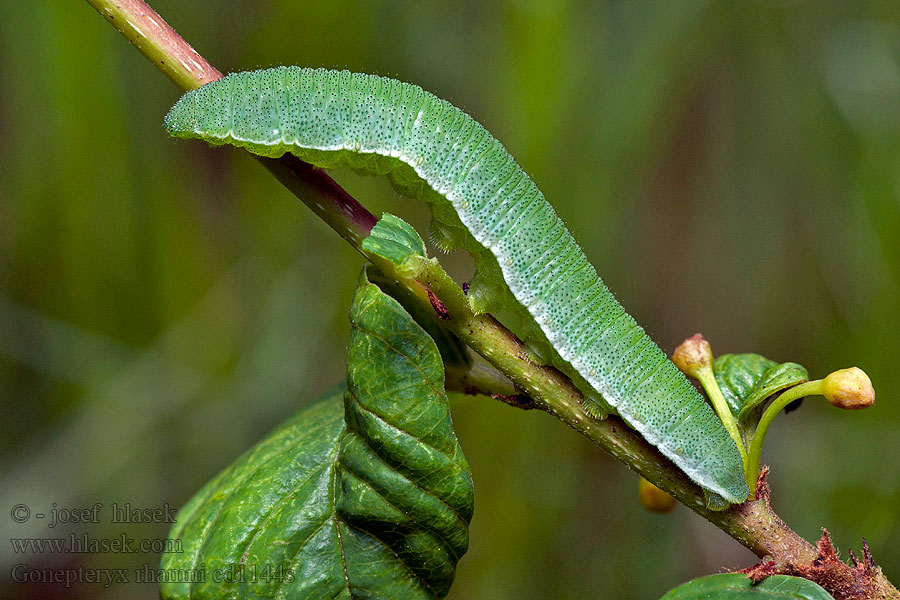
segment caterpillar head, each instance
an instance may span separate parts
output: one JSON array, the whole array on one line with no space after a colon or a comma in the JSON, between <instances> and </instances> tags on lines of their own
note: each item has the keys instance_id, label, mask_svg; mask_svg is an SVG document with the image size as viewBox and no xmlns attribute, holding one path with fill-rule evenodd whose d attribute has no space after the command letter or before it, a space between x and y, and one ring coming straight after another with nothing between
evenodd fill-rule
<instances>
[{"instance_id":1,"label":"caterpillar head","mask_svg":"<svg viewBox=\"0 0 900 600\"><path fill-rule=\"evenodd\" d=\"M196 90L183 95L167 114L164 120L164 126L168 134L174 137L183 138L190 138L195 137L200 130L198 119L198 108L196 100L197 95Z\"/></svg>"}]
</instances>

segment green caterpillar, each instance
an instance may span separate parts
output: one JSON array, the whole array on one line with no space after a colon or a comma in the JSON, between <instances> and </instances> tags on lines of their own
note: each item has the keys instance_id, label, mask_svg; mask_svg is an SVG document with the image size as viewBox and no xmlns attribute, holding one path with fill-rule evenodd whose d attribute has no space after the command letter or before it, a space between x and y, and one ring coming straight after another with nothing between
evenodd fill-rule
<instances>
[{"instance_id":1,"label":"green caterpillar","mask_svg":"<svg viewBox=\"0 0 900 600\"><path fill-rule=\"evenodd\" d=\"M166 130L175 137L202 139L212 144L233 144L263 156L276 157L288 152L319 167L349 166L362 174L387 175L402 194L429 202L433 215L432 235L441 248L465 247L475 258L476 270L468 296L475 312L511 309L523 317L519 335L575 380L594 412L615 411L698 484L734 504L744 501L749 494L738 449L708 404L605 287L578 245L541 192L499 142L469 115L417 86L378 76L331 70L279 67L272 69L235 73L185 94L165 117Z\"/></svg>"}]
</instances>

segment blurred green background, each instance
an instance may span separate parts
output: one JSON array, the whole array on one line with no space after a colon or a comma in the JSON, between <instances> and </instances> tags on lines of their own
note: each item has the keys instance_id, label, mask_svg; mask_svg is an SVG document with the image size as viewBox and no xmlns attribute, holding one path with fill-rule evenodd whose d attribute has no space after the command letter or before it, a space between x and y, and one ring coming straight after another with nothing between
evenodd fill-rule
<instances>
[{"instance_id":1,"label":"blurred green background","mask_svg":"<svg viewBox=\"0 0 900 600\"><path fill-rule=\"evenodd\" d=\"M470 112L502 141L547 194L621 302L668 352L686 336L702 330L718 353L753 351L806 365L814 377L854 364L869 372L879 396L873 410L844 414L815 399L774 424L766 449L776 511L809 540L826 525L844 552L865 537L890 579L900 582L900 372L900 5L894 2L593 2L587 1L327 2L154 0L153 7L223 72L286 64L346 68L413 81ZM155 585L73 586L10 583L10 568L135 568L158 564L158 554L13 554L5 538L56 536L62 530L99 536L165 537L167 525L97 524L51 529L35 518L17 524L7 515L17 502L39 510L128 502L137 507L177 506L277 423L342 377L350 295L363 260L255 162L238 151L169 140L160 122L180 92L84 2L35 1L0 4L0 422L0 597L156 598ZM460 565L452 598L653 598L690 577L751 564L753 555L682 507L667 518L646 514L637 503L637 476L546 415L519 411L482 397L457 398L453 415L476 481L477 499L470 551ZM390 210L426 227L424 207L398 198L385 181L336 172L335 177L375 212ZM466 260L450 256L460 273Z\"/></svg>"}]
</instances>

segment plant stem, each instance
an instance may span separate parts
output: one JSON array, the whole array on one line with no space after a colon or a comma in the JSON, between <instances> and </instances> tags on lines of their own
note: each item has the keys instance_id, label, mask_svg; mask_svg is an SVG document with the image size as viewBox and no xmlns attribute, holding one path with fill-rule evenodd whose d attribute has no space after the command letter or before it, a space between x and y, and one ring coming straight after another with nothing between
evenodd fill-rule
<instances>
[{"instance_id":1,"label":"plant stem","mask_svg":"<svg viewBox=\"0 0 900 600\"><path fill-rule=\"evenodd\" d=\"M165 75L184 91L194 89L204 84L221 78L222 74L197 52L159 15L142 0L86 0ZM374 216L323 171L290 155L275 159L256 157L274 176L341 236L357 249L377 220Z\"/></svg>"},{"instance_id":2,"label":"plant stem","mask_svg":"<svg viewBox=\"0 0 900 600\"><path fill-rule=\"evenodd\" d=\"M478 359L466 367L455 365L446 365L445 370L445 383L447 390L467 394L478 394L489 396L514 397L520 393L511 381L490 365Z\"/></svg>"},{"instance_id":3,"label":"plant stem","mask_svg":"<svg viewBox=\"0 0 900 600\"><path fill-rule=\"evenodd\" d=\"M130 42L162 72L180 88L186 91L223 77L221 73L210 64L188 44L151 8L141 0L86 0Z\"/></svg>"},{"instance_id":4,"label":"plant stem","mask_svg":"<svg viewBox=\"0 0 900 600\"><path fill-rule=\"evenodd\" d=\"M787 390L774 399L764 412L754 433L749 452L748 461L745 461L747 479L755 481L759 473L760 460L763 443L768 429L775 417L790 403L806 396L822 394L824 380L814 380L797 385Z\"/></svg>"},{"instance_id":5,"label":"plant stem","mask_svg":"<svg viewBox=\"0 0 900 600\"><path fill-rule=\"evenodd\" d=\"M717 415L736 445L742 459L742 464L747 465L747 452L734 417L720 388L713 372L712 364L698 370L696 375L707 394ZM752 480L747 481L749 489L753 489L756 481L755 475Z\"/></svg>"},{"instance_id":6,"label":"plant stem","mask_svg":"<svg viewBox=\"0 0 900 600\"><path fill-rule=\"evenodd\" d=\"M362 240L366 238L378 219L348 193L335 181L323 171L289 154L276 159L255 156L279 181L336 232L359 251Z\"/></svg>"}]
</instances>

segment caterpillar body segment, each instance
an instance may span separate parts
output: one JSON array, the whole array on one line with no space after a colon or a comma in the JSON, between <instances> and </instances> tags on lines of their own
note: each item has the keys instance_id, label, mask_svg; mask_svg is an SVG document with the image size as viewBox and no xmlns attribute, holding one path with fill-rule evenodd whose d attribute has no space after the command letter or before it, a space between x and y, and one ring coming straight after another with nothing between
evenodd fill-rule
<instances>
[{"instance_id":1,"label":"caterpillar body segment","mask_svg":"<svg viewBox=\"0 0 900 600\"><path fill-rule=\"evenodd\" d=\"M526 325L518 332L529 344L550 349L551 362L574 379L596 414L612 409L702 487L734 504L744 501L749 494L738 450L710 406L611 294L542 193L497 140L465 112L414 85L373 75L295 67L235 73L185 94L165 117L166 130L174 136L243 147L256 154L275 158L287 152L322 168L346 165L363 174L387 175L401 194L427 201L432 208L434 238L444 248L462 247L473 255L477 266L468 297L476 312L513 309Z\"/></svg>"}]
</instances>

